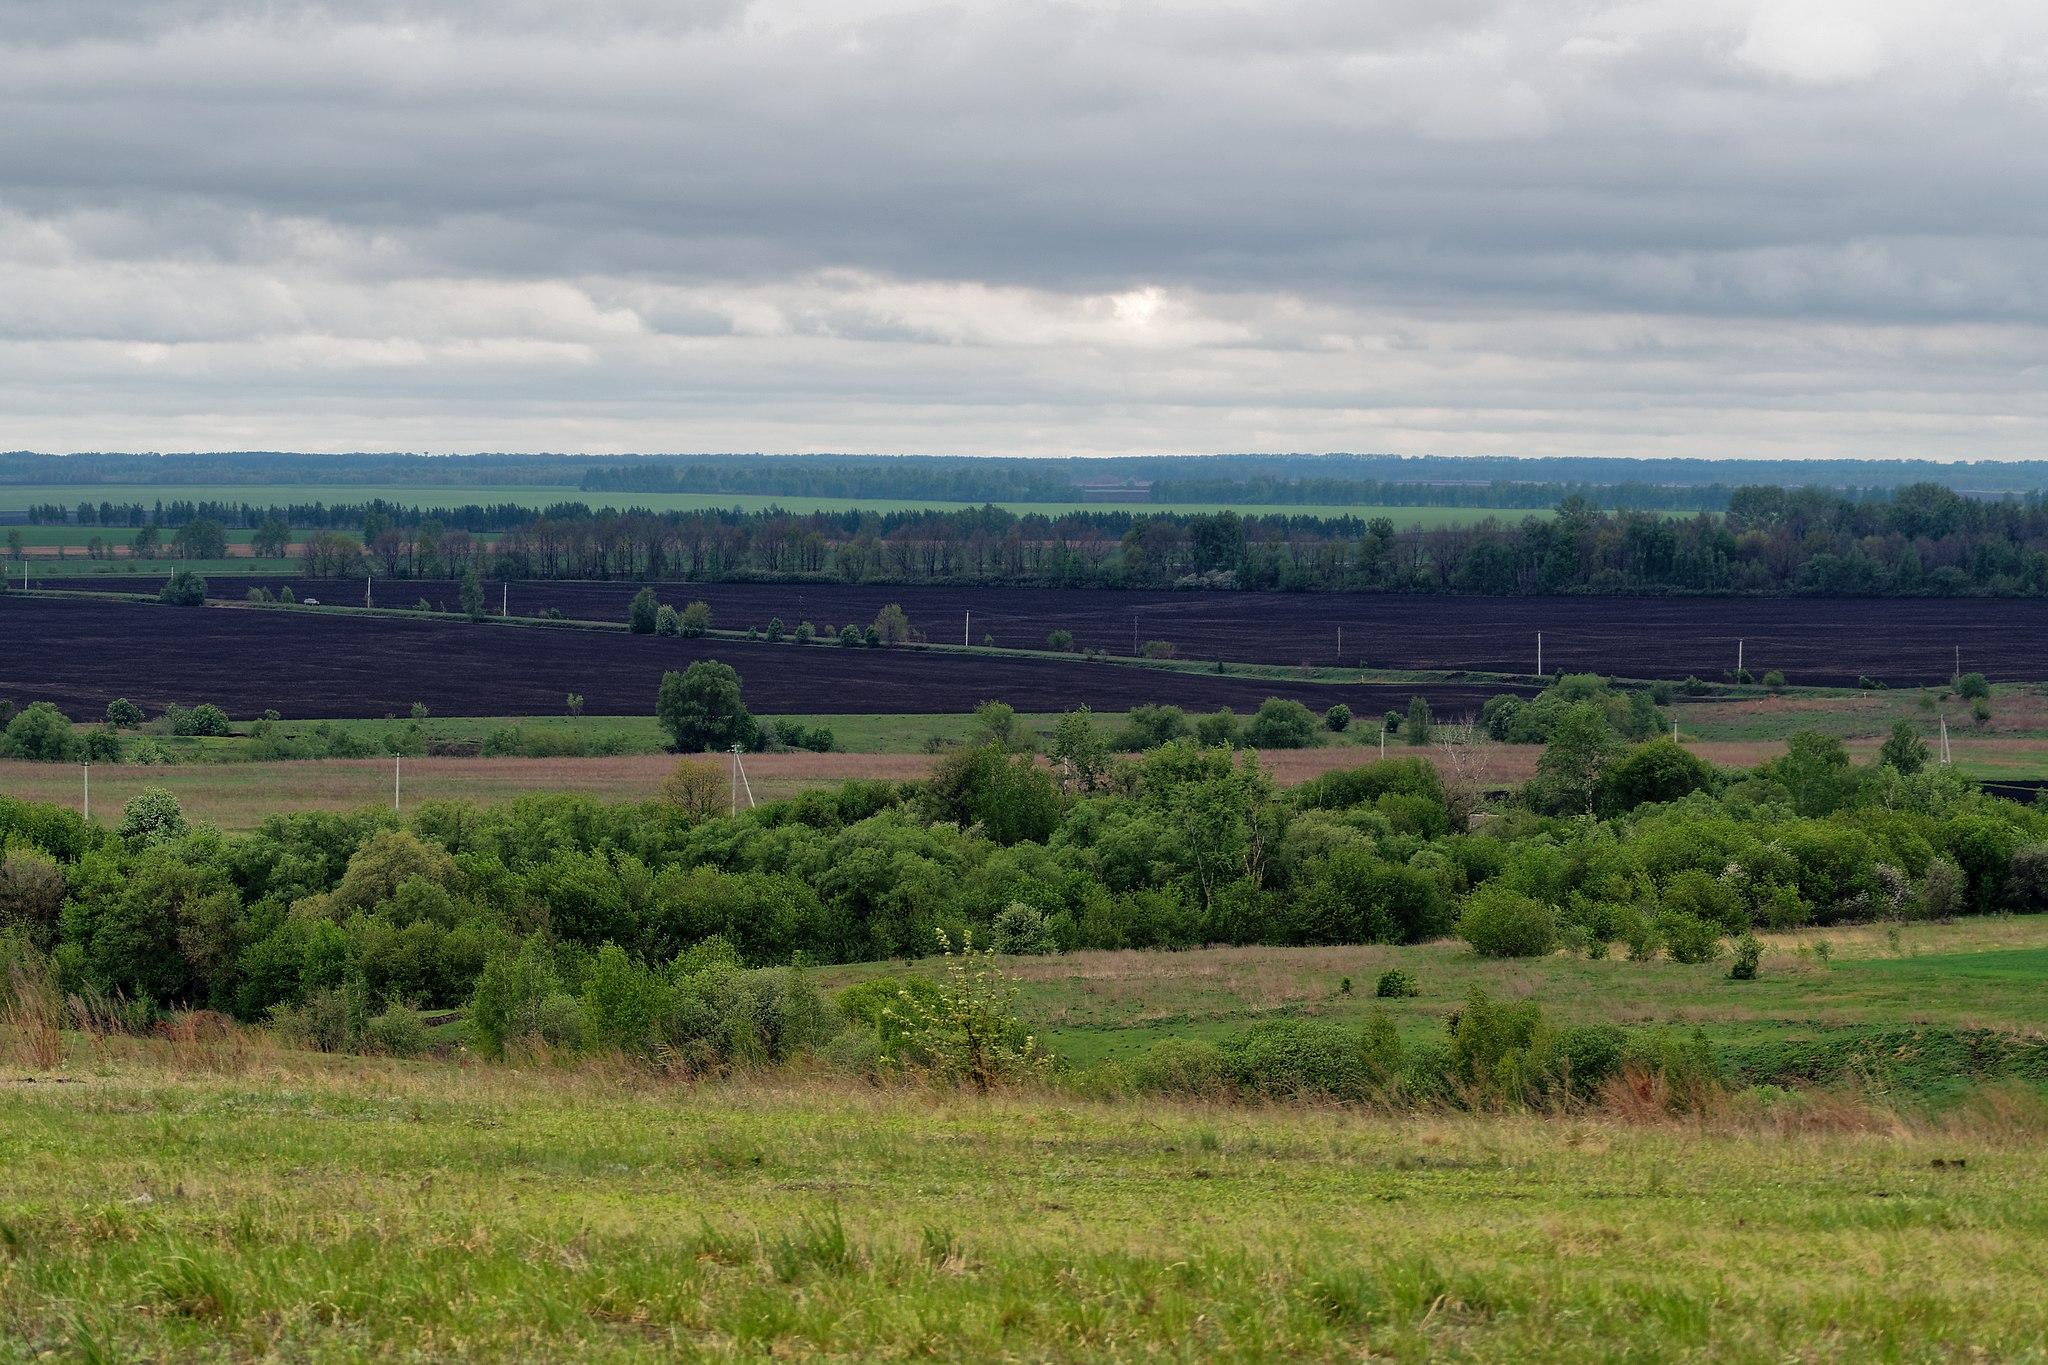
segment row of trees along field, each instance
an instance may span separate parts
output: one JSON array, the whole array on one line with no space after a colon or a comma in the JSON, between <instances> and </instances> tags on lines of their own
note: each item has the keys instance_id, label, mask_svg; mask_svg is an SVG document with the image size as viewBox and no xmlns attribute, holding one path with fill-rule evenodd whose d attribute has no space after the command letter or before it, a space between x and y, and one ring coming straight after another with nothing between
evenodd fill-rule
<instances>
[{"instance_id":1,"label":"row of trees along field","mask_svg":"<svg viewBox=\"0 0 2048 1365\"><path fill-rule=\"evenodd\" d=\"M992 506L958 511L855 512L617 511L570 504L544 509L505 506L423 510L386 505L279 509L197 503L159 508L139 536L152 536L144 554L178 538L162 530L188 511L207 524L206 545L219 543L213 526L254 525L268 550L282 550L288 524L309 575L459 576L468 567L494 578L833 578L850 581L1311 590L1388 590L1506 594L1554 592L1803 592L1842 595L2038 595L2048 590L2048 508L2037 495L2006 501L1973 500L1931 483L1868 498L1752 486L1732 491L1725 514L1679 518L1634 511L1606 512L1569 498L1550 516L1443 529L1400 529L1390 517L1146 513L1128 510L1021 516Z\"/></svg>"},{"instance_id":2,"label":"row of trees along field","mask_svg":"<svg viewBox=\"0 0 2048 1365\"><path fill-rule=\"evenodd\" d=\"M143 1008L203 1004L248 1020L344 997L356 1008L461 1006L523 956L563 983L584 982L606 955L651 971L696 951L730 951L746 966L923 956L943 933L1017 953L1203 945L1410 942L1458 933L1483 955L1592 954L1709 962L1754 928L2048 909L2048 812L1983 796L1928 758L1910 733L1858 768L1836 740L1802 733L1783 756L1751 772L1717 772L1666 739L1630 744L1631 707L1593 693L1557 704L1536 779L1478 821L1481 782L1409 757L1371 763L1280 792L1252 757L1178 738L1131 758L1114 758L1084 710L1060 723L1048 764L1034 760L994 708L977 741L945 756L925 783L856 782L731 815L727 776L716 759L683 759L658 800L630 805L538 794L496 807L434 801L401 818L386 812L278 814L244 837L193 826L164 792L137 797L112 829L56 807L0 798L0 933L51 957L67 989Z\"/></svg>"},{"instance_id":3,"label":"row of trees along field","mask_svg":"<svg viewBox=\"0 0 2048 1365\"><path fill-rule=\"evenodd\" d=\"M1079 513L1055 518L1021 517L999 510L880 514L627 514L538 520L487 541L434 525L381 529L368 545L334 533L312 537L304 547L308 572L438 576L475 564L489 576L504 578L687 578L830 577L844 580L1094 586L1523 593L1574 591L1738 591L1848 594L2035 595L2048 590L2048 510L2036 503L1979 503L1929 485L1874 502L1772 489L1739 490L1726 515L1677 519L1633 512L1606 513L1569 501L1552 517L1440 530L1400 530L1388 519Z\"/></svg>"}]
</instances>

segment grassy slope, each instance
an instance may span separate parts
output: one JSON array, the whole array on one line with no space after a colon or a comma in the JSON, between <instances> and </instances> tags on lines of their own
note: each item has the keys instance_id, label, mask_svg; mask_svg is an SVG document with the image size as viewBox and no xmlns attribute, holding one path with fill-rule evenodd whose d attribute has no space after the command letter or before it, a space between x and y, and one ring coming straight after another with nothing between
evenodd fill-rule
<instances>
[{"instance_id":1,"label":"grassy slope","mask_svg":"<svg viewBox=\"0 0 2048 1365\"><path fill-rule=\"evenodd\" d=\"M1764 936L1767 949L1759 979L1745 983L1727 980L1725 963L1700 965L1556 956L1536 961L1499 962L1476 958L1461 943L1323 948L1224 948L1182 953L1096 952L1015 961L1026 1013L1044 1029L1053 1051L1076 1064L1133 1060L1164 1036L1218 1038L1259 1020L1293 1016L1353 1022L1384 1006L1411 1040L1442 1038L1444 1020L1477 984L1498 998L1533 998L1557 1022L1701 1029L1724 1050L1802 1043L1850 1029L1860 1035L1911 1028L2037 1034L2044 1023L2040 984L2048 978L2048 915L1901 926L1895 949L1884 926L1850 926ZM1949 1098L1967 1077L1921 1074L1902 1064L1895 1082L1916 1099ZM1378 975L1393 966L1409 970L1421 989L1418 997L1383 1001L1372 998ZM878 964L834 969L825 975L835 986L896 969ZM1825 938L1832 957L1820 960L1810 947Z\"/></svg>"},{"instance_id":2,"label":"grassy slope","mask_svg":"<svg viewBox=\"0 0 2048 1365\"><path fill-rule=\"evenodd\" d=\"M766 1356L1256 1359L1341 1356L1758 1360L2019 1357L2048 1340L2047 1153L2029 1121L1916 1133L1712 1131L1582 1120L1456 1117L1386 1120L1310 1112L1236 1112L1021 1096L984 1100L785 1083L682 1086L595 1069L572 1075L309 1057L198 1055L174 1072L157 1044L77 1062L67 1084L0 1085L0 1359L199 1356L329 1358Z\"/></svg>"}]
</instances>

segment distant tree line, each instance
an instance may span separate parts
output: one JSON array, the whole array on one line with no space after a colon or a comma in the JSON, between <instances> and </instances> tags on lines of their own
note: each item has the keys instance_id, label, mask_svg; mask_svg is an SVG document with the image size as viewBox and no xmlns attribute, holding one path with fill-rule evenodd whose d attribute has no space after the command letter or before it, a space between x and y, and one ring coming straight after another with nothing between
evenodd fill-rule
<instances>
[{"instance_id":1,"label":"distant tree line","mask_svg":"<svg viewBox=\"0 0 2048 1365\"><path fill-rule=\"evenodd\" d=\"M1678 592L2033 596L2048 591L2048 508L2038 499L1993 502L1966 498L1937 485L1916 485L1879 499L1770 488L1734 489L1726 514L1674 518L1633 511L1606 512L1570 499L1551 518L1489 519L1461 529L1400 529L1388 518L1103 512L1021 516L991 506L956 512L638 512L542 517L488 540L430 519L412 526L382 525L369 540L329 531L306 539L304 570L314 576L452 577L472 570L499 579L835 580L848 582L1171 588L1385 591L1497 594Z\"/></svg>"},{"instance_id":2,"label":"distant tree line","mask_svg":"<svg viewBox=\"0 0 2048 1365\"><path fill-rule=\"evenodd\" d=\"M1517 509L1551 508L1572 497L1598 507L1658 510L1718 510L1726 506L1731 490L1724 484L1673 486L1635 482L1615 484L1506 480L1479 482L1392 480L1380 481L1327 478L1280 478L1263 476L1249 479L1187 478L1156 481L1150 485L1150 501L1162 504L1211 503L1246 505L1310 505L1330 507L1423 506Z\"/></svg>"},{"instance_id":3,"label":"distant tree line","mask_svg":"<svg viewBox=\"0 0 2048 1365\"><path fill-rule=\"evenodd\" d=\"M742 492L775 496L912 497L967 501L1065 501L1077 487L1103 484L1154 487L1199 481L1274 488L1321 481L1482 488L1491 485L1641 486L1669 490L1771 483L1859 493L1935 480L1964 492L1991 496L2048 490L2048 461L1985 461L1693 459L1589 457L1419 456L1361 453L1137 456L1104 458L987 458L962 456L693 454L593 456L546 454L423 455L406 453L307 454L279 452L225 452L190 454L0 452L0 484L220 484L398 486L579 486L590 491ZM1271 501L1321 501L1305 494Z\"/></svg>"}]
</instances>

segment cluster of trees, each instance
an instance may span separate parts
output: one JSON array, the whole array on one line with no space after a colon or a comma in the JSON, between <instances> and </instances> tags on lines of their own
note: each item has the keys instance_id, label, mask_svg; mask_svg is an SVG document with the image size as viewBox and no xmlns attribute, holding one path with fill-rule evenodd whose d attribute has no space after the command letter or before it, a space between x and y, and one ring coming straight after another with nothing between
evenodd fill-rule
<instances>
[{"instance_id":1,"label":"cluster of trees","mask_svg":"<svg viewBox=\"0 0 2048 1365\"><path fill-rule=\"evenodd\" d=\"M1057 516L1019 515L990 506L965 511L597 513L534 518L490 542L428 520L409 527L384 526L366 541L324 531L301 546L308 575L442 576L471 570L499 578L681 578L701 580L834 578L846 581L1492 593L1599 592L1794 592L1896 595L2035 595L2048 590L2048 507L2038 499L1997 502L1967 499L1937 485L1915 485L1875 499L1765 487L1735 489L1725 514L1676 518L1635 511L1603 512L1574 497L1550 517L1432 530L1399 529L1390 518L1084 511Z\"/></svg>"},{"instance_id":2,"label":"cluster of trees","mask_svg":"<svg viewBox=\"0 0 2048 1365\"><path fill-rule=\"evenodd\" d=\"M1480 953L1609 952L1701 963L1753 928L2048 908L2048 812L1982 796L1904 742L1873 766L1854 767L1838 741L1802 734L1783 757L1750 772L1716 773L1666 740L1620 745L1587 699L1558 723L1536 784L1475 823L1479 796L1416 757L1371 763L1280 792L1252 758L1178 739L1131 759L1047 768L1019 749L1015 727L992 709L978 741L946 755L923 784L858 782L731 814L717 763L688 759L662 800L626 805L542 794L497 807L430 801L401 819L386 811L277 815L242 837L188 825L167 796L132 803L114 830L58 808L0 798L0 930L52 956L69 990L225 1010L245 1020L312 1006L338 991L356 1012L472 1003L494 972L538 972L578 996L598 972L662 973L663 991L681 989L675 962L717 938L737 969L929 954L942 934L1017 952L1234 943L1412 942L1460 932ZM1076 713L1055 746L1088 752L1089 717ZM733 720L712 704L677 708L686 724Z\"/></svg>"},{"instance_id":3,"label":"cluster of trees","mask_svg":"<svg viewBox=\"0 0 2048 1365\"><path fill-rule=\"evenodd\" d=\"M828 623L822 630L805 620L789 628L779 616L771 619L765 628L747 627L747 638L764 638L772 643L789 639L798 644L833 643L843 646L887 647L905 644L923 638L910 624L901 606L893 603L884 606L866 627L851 622L834 631ZM661 602L651 587L641 589L628 605L627 624L632 633L672 637L695 638L704 636L713 628L710 605L700 600L690 602L680 610Z\"/></svg>"}]
</instances>

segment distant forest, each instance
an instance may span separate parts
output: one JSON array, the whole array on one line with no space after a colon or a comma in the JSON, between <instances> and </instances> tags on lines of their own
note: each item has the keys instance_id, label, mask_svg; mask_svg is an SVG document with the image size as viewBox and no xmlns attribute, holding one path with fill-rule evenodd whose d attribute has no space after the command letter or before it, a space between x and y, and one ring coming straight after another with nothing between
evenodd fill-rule
<instances>
[{"instance_id":1,"label":"distant forest","mask_svg":"<svg viewBox=\"0 0 2048 1365\"><path fill-rule=\"evenodd\" d=\"M307 454L272 452L185 454L0 452L0 484L299 485L458 487L556 487L594 494L667 492L988 502L1066 502L1078 498L1126 503L1204 502L1330 506L1439 505L1515 508L1549 507L1576 495L1600 507L1718 511L1741 486L1815 487L1863 498L1919 482L1937 482L1970 496L1991 498L2048 492L2048 461L1940 463L1926 461L1461 457L1372 454L1241 454L1089 458L723 454L592 456L541 454L420 455L407 453Z\"/></svg>"},{"instance_id":2,"label":"distant forest","mask_svg":"<svg viewBox=\"0 0 2048 1365\"><path fill-rule=\"evenodd\" d=\"M474 571L484 577L733 580L828 578L842 581L1100 587L1454 592L1483 594L1680 592L2035 596L2048 594L2048 505L2039 496L1997 501L1968 498L1940 485L1920 483L1878 498L1761 486L1732 490L1725 513L1676 517L1636 511L1606 511L1570 498L1550 517L1489 518L1462 529L1402 530L1386 517L1150 513L1127 509L1020 515L994 507L892 512L595 511L579 503L539 510L507 505L431 511L388 504L293 509L292 525L325 528L297 538L308 574L438 578ZM286 510L175 501L150 510L136 546L160 544L157 527L252 526L282 544ZM142 511L109 505L84 508L96 519ZM185 534L172 541L210 544L216 536Z\"/></svg>"}]
</instances>

